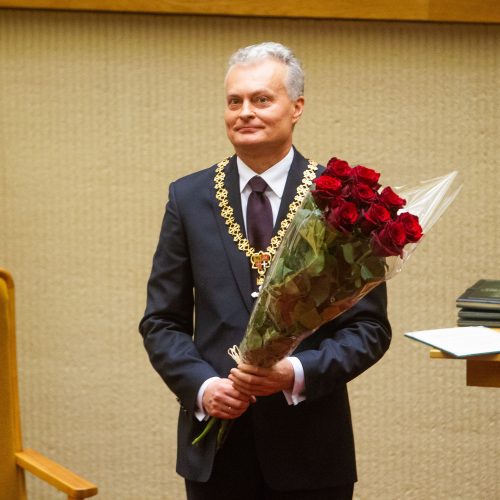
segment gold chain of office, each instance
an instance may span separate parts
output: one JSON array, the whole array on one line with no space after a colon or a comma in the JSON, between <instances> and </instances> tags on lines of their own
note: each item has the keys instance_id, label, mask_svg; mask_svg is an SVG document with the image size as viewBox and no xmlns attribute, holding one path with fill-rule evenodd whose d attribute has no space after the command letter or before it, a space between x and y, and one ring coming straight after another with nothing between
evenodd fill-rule
<instances>
[{"instance_id":1,"label":"gold chain of office","mask_svg":"<svg viewBox=\"0 0 500 500\"><path fill-rule=\"evenodd\" d=\"M217 164L214 180L216 192L216 198L219 202L221 213L230 234L240 250L250 259L251 267L258 272L257 285L262 285L267 270L270 266L273 258L294 216L299 208L315 177L318 166L316 162L310 160L306 169L303 174L302 183L298 186L294 199L290 205L286 216L282 221L276 235L271 240L269 245L265 251L258 251L250 245L249 241L243 235L240 225L235 221L233 208L229 205L228 198L228 192L224 184L225 176L224 169L229 162L228 157Z\"/></svg>"}]
</instances>

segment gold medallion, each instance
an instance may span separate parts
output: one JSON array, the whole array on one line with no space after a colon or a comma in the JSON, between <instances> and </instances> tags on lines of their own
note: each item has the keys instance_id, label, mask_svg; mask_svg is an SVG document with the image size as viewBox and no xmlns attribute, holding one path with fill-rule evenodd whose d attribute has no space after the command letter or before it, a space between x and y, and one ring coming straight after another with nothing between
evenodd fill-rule
<instances>
[{"instance_id":1,"label":"gold medallion","mask_svg":"<svg viewBox=\"0 0 500 500\"><path fill-rule=\"evenodd\" d=\"M272 258L269 252L258 251L260 252L254 253L250 256L251 265L253 269L257 270L258 276L257 281L257 285L261 285L263 283L265 274L268 268L270 267Z\"/></svg>"},{"instance_id":2,"label":"gold medallion","mask_svg":"<svg viewBox=\"0 0 500 500\"><path fill-rule=\"evenodd\" d=\"M225 177L224 168L229 162L230 158L228 157L217 164L215 172L214 182L216 193L216 198L219 202L221 213L230 234L240 250L249 258L252 269L258 270L257 285L263 285L265 275L271 264L273 258L285 234L285 233L308 191L311 184L316 176L317 166L316 162L309 160L308 166L304 172L301 183L297 188L296 194L292 203L290 203L288 212L286 216L281 222L280 227L275 236L271 240L270 244L265 251L258 251L250 245L249 241L244 236L240 226L234 219L234 212L228 201L228 192L224 184Z\"/></svg>"}]
</instances>

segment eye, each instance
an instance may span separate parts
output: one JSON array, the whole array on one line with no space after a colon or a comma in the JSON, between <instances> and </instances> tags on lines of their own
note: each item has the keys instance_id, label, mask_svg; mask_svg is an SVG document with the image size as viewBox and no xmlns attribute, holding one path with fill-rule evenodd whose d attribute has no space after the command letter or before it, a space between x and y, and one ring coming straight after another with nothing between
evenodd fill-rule
<instances>
[{"instance_id":1,"label":"eye","mask_svg":"<svg viewBox=\"0 0 500 500\"><path fill-rule=\"evenodd\" d=\"M266 96L265 95L261 95L256 98L256 102L259 104L265 104L269 103L270 99Z\"/></svg>"},{"instance_id":2,"label":"eye","mask_svg":"<svg viewBox=\"0 0 500 500\"><path fill-rule=\"evenodd\" d=\"M232 107L236 106L240 103L240 99L237 97L230 97L227 102L228 104L228 106Z\"/></svg>"}]
</instances>

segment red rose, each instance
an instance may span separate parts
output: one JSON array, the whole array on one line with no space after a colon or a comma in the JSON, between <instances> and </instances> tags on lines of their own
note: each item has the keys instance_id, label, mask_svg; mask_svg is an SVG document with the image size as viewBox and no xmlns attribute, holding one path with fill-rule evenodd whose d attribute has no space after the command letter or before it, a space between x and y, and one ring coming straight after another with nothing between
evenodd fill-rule
<instances>
[{"instance_id":1,"label":"red rose","mask_svg":"<svg viewBox=\"0 0 500 500\"><path fill-rule=\"evenodd\" d=\"M407 242L415 243L419 241L423 234L422 232L422 228L419 223L418 217L412 214L406 212L401 214L397 217L396 221L402 223L406 232Z\"/></svg>"},{"instance_id":2,"label":"red rose","mask_svg":"<svg viewBox=\"0 0 500 500\"><path fill-rule=\"evenodd\" d=\"M332 206L328 214L326 219L329 224L336 229L342 232L347 233L351 231L353 225L357 220L359 216L356 204L351 202L346 201L339 199L335 206Z\"/></svg>"},{"instance_id":3,"label":"red rose","mask_svg":"<svg viewBox=\"0 0 500 500\"><path fill-rule=\"evenodd\" d=\"M331 192L336 194L341 190L342 184L340 180L334 177L323 175L315 180L316 189L320 191Z\"/></svg>"},{"instance_id":4,"label":"red rose","mask_svg":"<svg viewBox=\"0 0 500 500\"><path fill-rule=\"evenodd\" d=\"M377 190L380 186L378 182L380 174L374 170L360 165L358 165L352 169L352 174L355 179L360 183L364 183L370 186L374 186Z\"/></svg>"},{"instance_id":5,"label":"red rose","mask_svg":"<svg viewBox=\"0 0 500 500\"><path fill-rule=\"evenodd\" d=\"M341 197L347 200L350 198L351 198L352 192L352 187L350 183L348 182L346 182L343 186L341 192Z\"/></svg>"},{"instance_id":6,"label":"red rose","mask_svg":"<svg viewBox=\"0 0 500 500\"><path fill-rule=\"evenodd\" d=\"M348 163L335 157L333 157L328 161L327 166L325 173L326 175L330 175L345 180L351 176L352 170Z\"/></svg>"},{"instance_id":7,"label":"red rose","mask_svg":"<svg viewBox=\"0 0 500 500\"><path fill-rule=\"evenodd\" d=\"M382 191L379 196L379 201L385 205L391 212L395 212L401 208L406 204L406 200L398 196L390 187L385 187Z\"/></svg>"},{"instance_id":8,"label":"red rose","mask_svg":"<svg viewBox=\"0 0 500 500\"><path fill-rule=\"evenodd\" d=\"M391 221L384 226L377 232L373 231L371 242L374 254L380 256L393 256L397 255L402 256L402 251L406 241L406 234L404 226L401 222Z\"/></svg>"},{"instance_id":9,"label":"red rose","mask_svg":"<svg viewBox=\"0 0 500 500\"><path fill-rule=\"evenodd\" d=\"M383 205L375 203L366 210L363 215L363 219L361 223L361 229L365 234L369 234L373 230L391 221L391 216L389 212Z\"/></svg>"},{"instance_id":10,"label":"red rose","mask_svg":"<svg viewBox=\"0 0 500 500\"><path fill-rule=\"evenodd\" d=\"M373 203L377 196L377 192L370 186L364 183L359 183L351 187L350 193L352 197L362 203L367 204Z\"/></svg>"},{"instance_id":11,"label":"red rose","mask_svg":"<svg viewBox=\"0 0 500 500\"><path fill-rule=\"evenodd\" d=\"M329 205L331 200L337 197L341 190L342 184L340 180L334 177L332 177L323 174L314 181L317 189L312 191L312 194L319 208L323 210Z\"/></svg>"}]
</instances>

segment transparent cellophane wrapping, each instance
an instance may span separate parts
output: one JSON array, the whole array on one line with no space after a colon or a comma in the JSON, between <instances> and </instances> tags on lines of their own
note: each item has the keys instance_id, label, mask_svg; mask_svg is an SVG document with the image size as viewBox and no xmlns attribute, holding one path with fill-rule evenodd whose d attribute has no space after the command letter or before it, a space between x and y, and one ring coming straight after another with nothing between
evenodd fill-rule
<instances>
[{"instance_id":1,"label":"transparent cellophane wrapping","mask_svg":"<svg viewBox=\"0 0 500 500\"><path fill-rule=\"evenodd\" d=\"M375 287L397 274L420 242L406 245L401 256L380 257L373 254L369 237L358 231L343 233L327 225L310 192L304 199L273 259L255 304L243 339L239 347L239 356L242 361L256 366L269 367L293 352L300 342L319 328L353 306ZM409 212L418 217L425 235L460 191L460 187L450 190L457 173L453 172L446 176L395 189L408 202L401 212Z\"/></svg>"}]
</instances>

